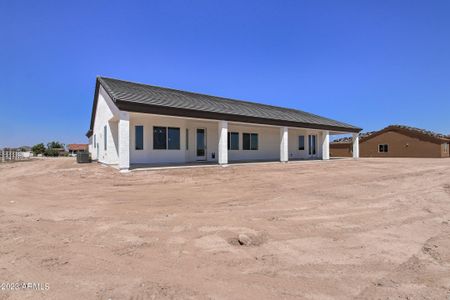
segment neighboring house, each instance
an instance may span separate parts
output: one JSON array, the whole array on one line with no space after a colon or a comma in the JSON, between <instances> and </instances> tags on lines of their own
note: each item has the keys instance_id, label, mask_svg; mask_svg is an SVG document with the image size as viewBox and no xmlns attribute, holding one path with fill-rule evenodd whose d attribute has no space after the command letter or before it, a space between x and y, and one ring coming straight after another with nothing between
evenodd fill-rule
<instances>
[{"instance_id":1,"label":"neighboring house","mask_svg":"<svg viewBox=\"0 0 450 300\"><path fill-rule=\"evenodd\" d=\"M69 155L72 156L77 156L75 155L79 152L84 152L88 151L88 144L69 144L68 147Z\"/></svg>"},{"instance_id":2,"label":"neighboring house","mask_svg":"<svg viewBox=\"0 0 450 300\"><path fill-rule=\"evenodd\" d=\"M397 125L391 125L379 131L360 134L360 157L427 157L434 158L449 157L449 148L450 138L444 135L425 130L407 126ZM333 141L330 145L330 155L334 157L352 157L352 147L350 139L344 138Z\"/></svg>"},{"instance_id":3,"label":"neighboring house","mask_svg":"<svg viewBox=\"0 0 450 300\"><path fill-rule=\"evenodd\" d=\"M279 160L286 163L289 159L329 159L329 136L333 134L353 133L355 140L355 157L358 156L358 133L361 129L351 125L297 110L170 89L102 77L97 77L90 128L87 134L89 141L89 150L93 159L103 163L117 165L122 170L130 169L130 165L143 164L166 164L205 161L226 164L230 161Z\"/></svg>"},{"instance_id":4,"label":"neighboring house","mask_svg":"<svg viewBox=\"0 0 450 300\"><path fill-rule=\"evenodd\" d=\"M67 155L66 149L62 147L63 148L49 148L49 150L54 151L58 153L58 156L62 156Z\"/></svg>"}]
</instances>

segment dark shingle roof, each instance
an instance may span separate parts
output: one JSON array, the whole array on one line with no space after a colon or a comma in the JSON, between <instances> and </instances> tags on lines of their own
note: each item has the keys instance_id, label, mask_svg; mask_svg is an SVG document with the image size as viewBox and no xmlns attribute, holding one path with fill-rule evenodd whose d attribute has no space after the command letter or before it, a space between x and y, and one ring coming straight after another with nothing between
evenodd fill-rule
<instances>
[{"instance_id":1,"label":"dark shingle roof","mask_svg":"<svg viewBox=\"0 0 450 300\"><path fill-rule=\"evenodd\" d=\"M141 107L147 106L147 112L151 112L148 107L168 109L183 111L193 111L202 113L205 116L211 115L211 118L220 116L225 120L236 121L240 119L244 122L250 122L258 120L271 120L280 125L285 121L287 126L307 127L312 128L359 132L360 128L341 122L298 110L220 97L207 95L131 82L103 77L97 77L97 86L99 82L112 99L121 110L136 111Z\"/></svg>"}]
</instances>

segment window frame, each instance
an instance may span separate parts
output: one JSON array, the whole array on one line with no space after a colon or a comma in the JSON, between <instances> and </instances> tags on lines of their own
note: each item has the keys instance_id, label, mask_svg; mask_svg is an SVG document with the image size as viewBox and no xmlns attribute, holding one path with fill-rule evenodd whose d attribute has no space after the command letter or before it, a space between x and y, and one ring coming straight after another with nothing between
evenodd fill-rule
<instances>
[{"instance_id":1,"label":"window frame","mask_svg":"<svg viewBox=\"0 0 450 300\"><path fill-rule=\"evenodd\" d=\"M242 150L249 151L258 151L259 149L259 134L257 133L242 133L242 136L243 146ZM256 137L256 147L253 146L255 146L253 142L253 137ZM246 146L246 142L245 140L247 136L248 138L248 150Z\"/></svg>"},{"instance_id":2,"label":"window frame","mask_svg":"<svg viewBox=\"0 0 450 300\"><path fill-rule=\"evenodd\" d=\"M186 128L185 133L185 150L189 150L189 130L190 129Z\"/></svg>"},{"instance_id":3,"label":"window frame","mask_svg":"<svg viewBox=\"0 0 450 300\"><path fill-rule=\"evenodd\" d=\"M161 126L153 126L153 131L152 129L153 135L153 150L167 150L167 127ZM160 135L164 137L164 143L161 142L161 147L156 147L155 148L156 144L155 142L159 140L157 139L155 139L155 133L157 134L159 133L154 131L158 129L162 129L164 132L164 134L162 135ZM164 145L162 145L163 143ZM162 148L163 147L165 148Z\"/></svg>"},{"instance_id":4,"label":"window frame","mask_svg":"<svg viewBox=\"0 0 450 300\"><path fill-rule=\"evenodd\" d=\"M298 138L298 150L300 151L304 151L305 149L305 135L299 135ZM302 140L303 144L302 142L302 147L300 141Z\"/></svg>"},{"instance_id":5,"label":"window frame","mask_svg":"<svg viewBox=\"0 0 450 300\"><path fill-rule=\"evenodd\" d=\"M247 151L251 149L251 142L250 133L242 133L242 148L243 146L242 150ZM248 141L246 141L246 138L248 138ZM248 148L247 146L248 143Z\"/></svg>"},{"instance_id":6,"label":"window frame","mask_svg":"<svg viewBox=\"0 0 450 300\"><path fill-rule=\"evenodd\" d=\"M389 144L378 144L378 153L389 153Z\"/></svg>"},{"instance_id":7,"label":"window frame","mask_svg":"<svg viewBox=\"0 0 450 300\"><path fill-rule=\"evenodd\" d=\"M142 125L135 125L135 150L139 151L144 150L144 126ZM142 139L141 144L141 148L138 148L138 128L140 128L142 129L141 136Z\"/></svg>"},{"instance_id":8,"label":"window frame","mask_svg":"<svg viewBox=\"0 0 450 300\"><path fill-rule=\"evenodd\" d=\"M166 134L167 132L167 139L166 137L167 146L167 150L181 150L181 131L180 127L167 127ZM178 143L176 148L171 148L170 145L171 139L170 135L169 137L171 129L173 131L177 131L178 133Z\"/></svg>"},{"instance_id":9,"label":"window frame","mask_svg":"<svg viewBox=\"0 0 450 300\"><path fill-rule=\"evenodd\" d=\"M181 150L181 128L179 127L165 126L153 126L153 150ZM165 144L164 148L155 148L155 140L156 142L155 135L155 129L164 129L164 140ZM177 130L178 132L178 143L177 148L169 148L169 130Z\"/></svg>"},{"instance_id":10,"label":"window frame","mask_svg":"<svg viewBox=\"0 0 450 300\"><path fill-rule=\"evenodd\" d=\"M239 132L228 132L227 137L227 149L229 150L236 151L240 150L239 136ZM232 147L232 137L233 135L237 135L237 139L236 141L237 143L236 147Z\"/></svg>"},{"instance_id":11,"label":"window frame","mask_svg":"<svg viewBox=\"0 0 450 300\"><path fill-rule=\"evenodd\" d=\"M259 150L259 138L258 133L251 133L250 136L250 150L257 151ZM254 143L253 137L256 137L256 147L253 146L255 146Z\"/></svg>"},{"instance_id":12,"label":"window frame","mask_svg":"<svg viewBox=\"0 0 450 300\"><path fill-rule=\"evenodd\" d=\"M309 134L308 137L308 155L311 156L316 156L318 151L317 139L317 135L315 134Z\"/></svg>"}]
</instances>

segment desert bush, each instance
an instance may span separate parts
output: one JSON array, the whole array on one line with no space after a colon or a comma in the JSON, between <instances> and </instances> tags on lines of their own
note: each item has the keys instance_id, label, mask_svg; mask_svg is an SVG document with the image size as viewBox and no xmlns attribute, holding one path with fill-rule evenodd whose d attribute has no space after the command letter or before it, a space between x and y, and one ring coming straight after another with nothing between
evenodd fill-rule
<instances>
[{"instance_id":1,"label":"desert bush","mask_svg":"<svg viewBox=\"0 0 450 300\"><path fill-rule=\"evenodd\" d=\"M45 153L46 149L43 143L39 143L41 144L37 144L32 147L31 151L32 151L34 155L43 154Z\"/></svg>"},{"instance_id":2,"label":"desert bush","mask_svg":"<svg viewBox=\"0 0 450 300\"><path fill-rule=\"evenodd\" d=\"M59 155L59 151L52 149L46 149L44 155L48 157L58 157Z\"/></svg>"}]
</instances>

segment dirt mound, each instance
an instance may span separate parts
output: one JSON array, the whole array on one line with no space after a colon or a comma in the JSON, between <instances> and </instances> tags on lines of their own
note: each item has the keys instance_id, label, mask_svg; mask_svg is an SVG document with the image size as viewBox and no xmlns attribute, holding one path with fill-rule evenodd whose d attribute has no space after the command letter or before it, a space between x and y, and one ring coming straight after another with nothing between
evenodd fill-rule
<instances>
[{"instance_id":1,"label":"dirt mound","mask_svg":"<svg viewBox=\"0 0 450 300\"><path fill-rule=\"evenodd\" d=\"M266 234L240 234L236 237L232 237L228 239L228 243L234 246L247 246L245 247L254 246L259 246L263 244L267 241L267 238Z\"/></svg>"}]
</instances>

